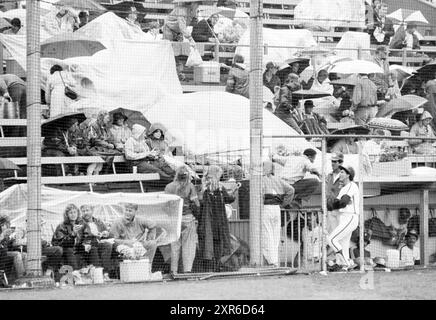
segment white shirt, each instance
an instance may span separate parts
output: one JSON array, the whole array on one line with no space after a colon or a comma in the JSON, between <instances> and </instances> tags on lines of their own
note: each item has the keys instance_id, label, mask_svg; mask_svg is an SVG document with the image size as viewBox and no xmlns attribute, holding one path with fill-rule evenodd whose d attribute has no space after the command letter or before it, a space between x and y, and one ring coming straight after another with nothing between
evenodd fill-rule
<instances>
[{"instance_id":1,"label":"white shirt","mask_svg":"<svg viewBox=\"0 0 436 320\"><path fill-rule=\"evenodd\" d=\"M310 172L316 168L313 164L307 157L303 155L304 156L289 156L287 157L273 156L281 159L282 160L286 161L284 166L275 166L275 168L279 167L279 170L275 171L275 175L283 179L290 184L293 184L298 181L304 178L306 174L306 172Z\"/></svg>"},{"instance_id":2,"label":"white shirt","mask_svg":"<svg viewBox=\"0 0 436 320\"><path fill-rule=\"evenodd\" d=\"M405 39L406 41L406 45L408 49L413 49L413 35L407 32L406 33Z\"/></svg>"},{"instance_id":3,"label":"white shirt","mask_svg":"<svg viewBox=\"0 0 436 320\"><path fill-rule=\"evenodd\" d=\"M359 199L359 191L358 186L352 181L343 187L342 187L337 197L337 199L342 199L340 198L344 195L348 195L349 196L351 200L349 204L347 204L345 208L342 208L338 210L341 214L357 214L360 212L359 207L360 204Z\"/></svg>"},{"instance_id":4,"label":"white shirt","mask_svg":"<svg viewBox=\"0 0 436 320\"><path fill-rule=\"evenodd\" d=\"M420 260L420 253L419 248L415 245L413 249L411 249L405 245L404 246L400 248L400 260L404 265L405 266L413 266L416 260Z\"/></svg>"}]
</instances>

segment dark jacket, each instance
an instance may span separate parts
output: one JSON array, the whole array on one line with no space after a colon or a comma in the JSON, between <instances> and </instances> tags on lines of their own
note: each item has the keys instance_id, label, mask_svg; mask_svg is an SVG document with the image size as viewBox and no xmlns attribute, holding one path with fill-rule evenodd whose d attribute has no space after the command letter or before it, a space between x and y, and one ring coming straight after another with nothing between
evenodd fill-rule
<instances>
[{"instance_id":1,"label":"dark jacket","mask_svg":"<svg viewBox=\"0 0 436 320\"><path fill-rule=\"evenodd\" d=\"M391 49L401 49L405 47L406 47L405 41L406 37L406 32L403 26L400 26L391 41L390 46ZM412 49L420 49L419 41L418 37L414 34L413 35L413 45Z\"/></svg>"},{"instance_id":2,"label":"dark jacket","mask_svg":"<svg viewBox=\"0 0 436 320\"><path fill-rule=\"evenodd\" d=\"M201 21L194 25L191 35L195 42L209 42L209 38L214 38L215 34L213 31L213 26L211 26L208 20L201 20Z\"/></svg>"},{"instance_id":3,"label":"dark jacket","mask_svg":"<svg viewBox=\"0 0 436 320\"><path fill-rule=\"evenodd\" d=\"M379 20L375 22L375 26L381 28L381 29L385 36L382 42L378 42L376 38L374 36L374 30L371 31L370 40L371 44L385 45L389 45L390 40L392 36L394 36L395 32L392 20L388 18L385 18L385 20L384 25L381 20Z\"/></svg>"},{"instance_id":4,"label":"dark jacket","mask_svg":"<svg viewBox=\"0 0 436 320\"><path fill-rule=\"evenodd\" d=\"M272 93L276 93L274 91L274 87L278 86L281 87L281 82L280 78L276 75L273 75L270 81L269 82L266 78L266 71L263 75L263 85L270 89Z\"/></svg>"},{"instance_id":5,"label":"dark jacket","mask_svg":"<svg viewBox=\"0 0 436 320\"><path fill-rule=\"evenodd\" d=\"M84 227L81 234L81 239L80 239L82 244L95 244L99 238L93 235L92 235L90 227L88 222L84 222ZM96 224L98 231L99 232L108 231L109 233L109 230L103 221L94 217L93 216L92 221Z\"/></svg>"},{"instance_id":6,"label":"dark jacket","mask_svg":"<svg viewBox=\"0 0 436 320\"><path fill-rule=\"evenodd\" d=\"M62 222L64 223L59 224L56 229L53 235L52 241L52 245L55 246L59 246L65 248L72 248L76 246L80 243L81 234L80 231L77 235L73 235L73 226L71 223L67 222ZM75 224L83 224L82 220Z\"/></svg>"},{"instance_id":7,"label":"dark jacket","mask_svg":"<svg viewBox=\"0 0 436 320\"><path fill-rule=\"evenodd\" d=\"M239 94L249 99L249 72L237 66L233 66L229 72L226 86L225 91L230 93Z\"/></svg>"},{"instance_id":8,"label":"dark jacket","mask_svg":"<svg viewBox=\"0 0 436 320\"><path fill-rule=\"evenodd\" d=\"M68 141L68 145L71 147L75 147L79 150L85 150L88 145L89 147L89 141L86 137L82 130L78 129L74 131L64 131L59 128L55 129L51 135L45 137L43 145L44 145L44 148L51 149L56 149L68 154L68 149L66 141Z\"/></svg>"}]
</instances>

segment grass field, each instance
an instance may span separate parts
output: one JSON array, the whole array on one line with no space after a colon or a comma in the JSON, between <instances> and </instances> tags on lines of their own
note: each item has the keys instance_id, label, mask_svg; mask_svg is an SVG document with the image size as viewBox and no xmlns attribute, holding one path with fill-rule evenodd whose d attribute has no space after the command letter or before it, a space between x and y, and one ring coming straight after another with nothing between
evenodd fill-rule
<instances>
[{"instance_id":1,"label":"grass field","mask_svg":"<svg viewBox=\"0 0 436 320\"><path fill-rule=\"evenodd\" d=\"M165 300L192 299L196 300L217 299L239 299L258 300L281 299L338 299L342 300L371 299L436 299L436 270L427 270L404 271L398 272L379 272L364 274L355 273L343 274L335 274L331 273L325 276L319 274L278 276L271 277L239 279L225 279L201 281L173 281L154 283L120 284L66 288L59 288L47 290L0 290L0 300L55 299L150 299Z\"/></svg>"}]
</instances>

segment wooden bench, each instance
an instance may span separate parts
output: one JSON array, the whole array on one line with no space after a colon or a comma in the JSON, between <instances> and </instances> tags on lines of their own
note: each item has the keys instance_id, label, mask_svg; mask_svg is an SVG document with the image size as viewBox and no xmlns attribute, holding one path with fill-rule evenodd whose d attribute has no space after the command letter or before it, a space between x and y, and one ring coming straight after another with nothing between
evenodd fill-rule
<instances>
[{"instance_id":1,"label":"wooden bench","mask_svg":"<svg viewBox=\"0 0 436 320\"><path fill-rule=\"evenodd\" d=\"M1 138L0 139L0 147L27 147L27 137L3 137ZM42 141L45 138L41 138Z\"/></svg>"},{"instance_id":2,"label":"wooden bench","mask_svg":"<svg viewBox=\"0 0 436 320\"><path fill-rule=\"evenodd\" d=\"M4 133L3 126L15 126L13 127L20 126L27 126L27 119L0 119L0 137L5 137Z\"/></svg>"}]
</instances>

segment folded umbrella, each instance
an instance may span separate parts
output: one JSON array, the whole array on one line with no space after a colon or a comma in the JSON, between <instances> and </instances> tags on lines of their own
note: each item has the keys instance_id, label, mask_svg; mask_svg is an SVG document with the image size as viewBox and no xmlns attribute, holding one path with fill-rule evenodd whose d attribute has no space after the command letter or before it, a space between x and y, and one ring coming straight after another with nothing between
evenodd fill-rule
<instances>
[{"instance_id":1,"label":"folded umbrella","mask_svg":"<svg viewBox=\"0 0 436 320\"><path fill-rule=\"evenodd\" d=\"M348 61L339 62L333 66L330 70L331 73L350 74L361 74L380 73L384 73L383 69L375 63L369 61L363 60L354 60Z\"/></svg>"},{"instance_id":2,"label":"folded umbrella","mask_svg":"<svg viewBox=\"0 0 436 320\"><path fill-rule=\"evenodd\" d=\"M415 95L405 95L398 98L394 99L390 101L386 104L380 107L376 117L386 117L390 118L394 114L398 112L406 111L415 109L420 107L425 104L428 100L422 97Z\"/></svg>"}]
</instances>

